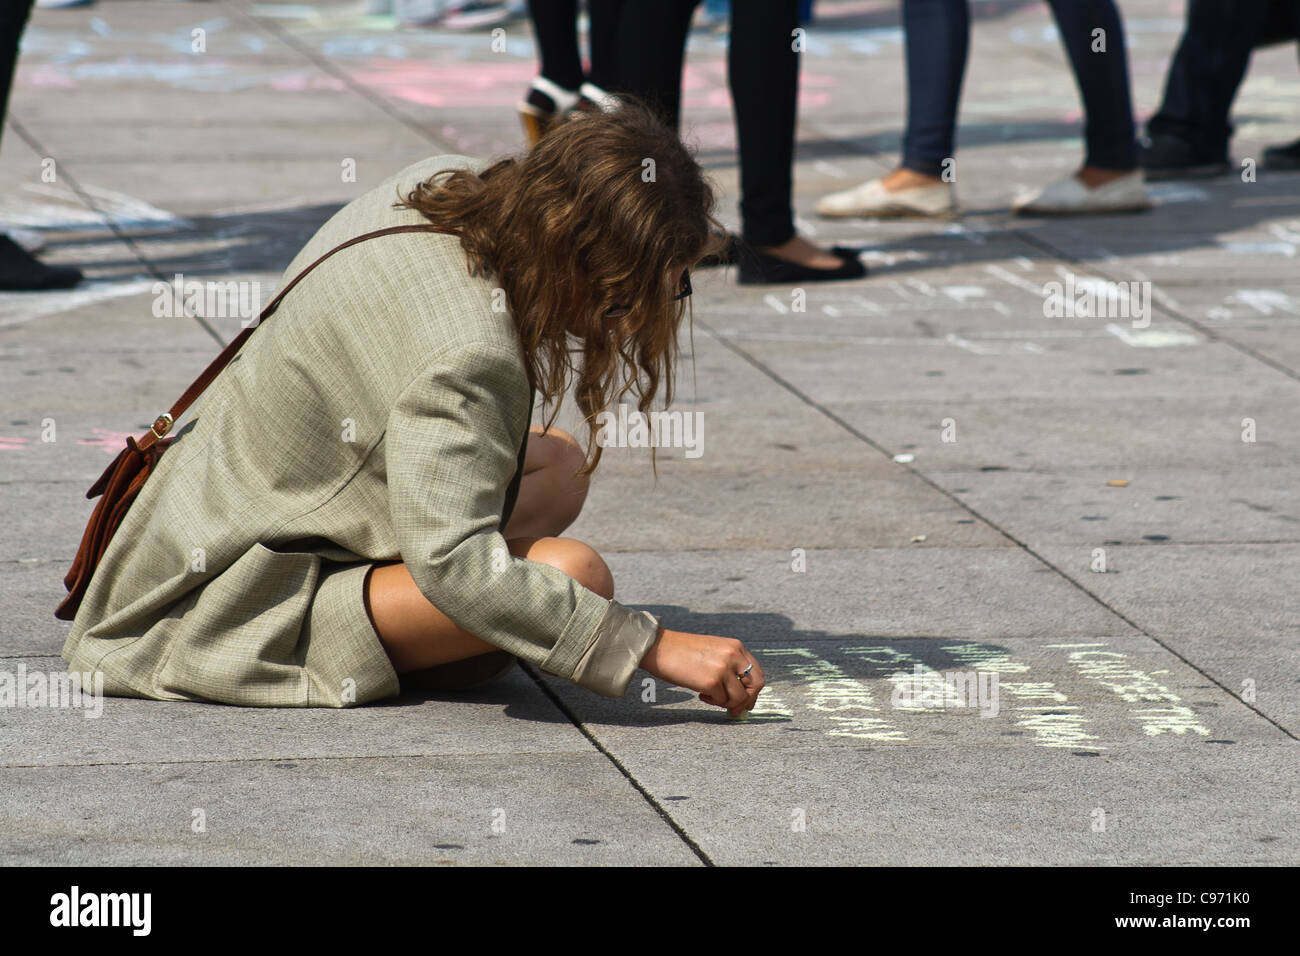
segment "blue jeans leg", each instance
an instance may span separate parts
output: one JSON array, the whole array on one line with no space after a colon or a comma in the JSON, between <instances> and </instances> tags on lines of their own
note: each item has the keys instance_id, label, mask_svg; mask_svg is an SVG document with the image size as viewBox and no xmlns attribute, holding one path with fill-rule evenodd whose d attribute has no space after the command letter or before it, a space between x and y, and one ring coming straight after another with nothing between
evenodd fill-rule
<instances>
[{"instance_id":1,"label":"blue jeans leg","mask_svg":"<svg viewBox=\"0 0 1300 956\"><path fill-rule=\"evenodd\" d=\"M1113 0L1049 0L1054 19L1070 60L1083 101L1085 116L1086 165L1109 170L1133 170L1138 166L1138 148L1132 108L1126 49L1121 18Z\"/></svg>"},{"instance_id":2,"label":"blue jeans leg","mask_svg":"<svg viewBox=\"0 0 1300 956\"><path fill-rule=\"evenodd\" d=\"M936 177L942 174L944 160L954 156L956 117L969 46L969 12L966 0L904 0L903 5L908 94L907 123L902 146L902 167Z\"/></svg>"}]
</instances>

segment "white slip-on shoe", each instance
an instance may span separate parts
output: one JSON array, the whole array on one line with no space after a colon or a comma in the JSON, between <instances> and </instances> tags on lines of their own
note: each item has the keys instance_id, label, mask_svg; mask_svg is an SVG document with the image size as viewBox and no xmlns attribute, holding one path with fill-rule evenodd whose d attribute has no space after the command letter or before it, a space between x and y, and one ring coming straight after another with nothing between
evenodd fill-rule
<instances>
[{"instance_id":1,"label":"white slip-on shoe","mask_svg":"<svg viewBox=\"0 0 1300 956\"><path fill-rule=\"evenodd\" d=\"M544 76L534 77L527 96L517 107L529 146L534 145L572 110L579 104L580 96L577 91L567 90Z\"/></svg>"},{"instance_id":2,"label":"white slip-on shoe","mask_svg":"<svg viewBox=\"0 0 1300 956\"><path fill-rule=\"evenodd\" d=\"M1054 182L1016 200L1013 204L1013 212L1024 215L1079 215L1120 212L1134 212L1148 209L1152 204L1145 190L1145 178L1142 169L1137 170L1096 188L1088 188L1073 176Z\"/></svg>"},{"instance_id":3,"label":"white slip-on shoe","mask_svg":"<svg viewBox=\"0 0 1300 956\"><path fill-rule=\"evenodd\" d=\"M619 108L619 101L613 96L601 88L588 81L582 83L579 89L580 96L585 99L603 112L613 112Z\"/></svg>"},{"instance_id":4,"label":"white slip-on shoe","mask_svg":"<svg viewBox=\"0 0 1300 956\"><path fill-rule=\"evenodd\" d=\"M860 217L949 217L956 213L956 204L951 184L944 183L895 191L886 190L881 179L875 179L848 190L823 196L816 203L815 210L818 215L829 218Z\"/></svg>"}]
</instances>

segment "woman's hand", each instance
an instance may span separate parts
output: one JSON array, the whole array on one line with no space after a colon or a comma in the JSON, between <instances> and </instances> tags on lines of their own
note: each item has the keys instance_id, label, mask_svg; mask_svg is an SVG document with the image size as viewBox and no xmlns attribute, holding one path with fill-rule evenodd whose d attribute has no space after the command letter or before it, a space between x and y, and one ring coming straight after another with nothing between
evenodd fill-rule
<instances>
[{"instance_id":1,"label":"woman's hand","mask_svg":"<svg viewBox=\"0 0 1300 956\"><path fill-rule=\"evenodd\" d=\"M661 628L659 636L639 665L653 675L667 682L696 691L703 702L726 708L733 718L752 709L766 682L761 667L739 640L717 636L674 631ZM739 675L752 666L743 680Z\"/></svg>"}]
</instances>

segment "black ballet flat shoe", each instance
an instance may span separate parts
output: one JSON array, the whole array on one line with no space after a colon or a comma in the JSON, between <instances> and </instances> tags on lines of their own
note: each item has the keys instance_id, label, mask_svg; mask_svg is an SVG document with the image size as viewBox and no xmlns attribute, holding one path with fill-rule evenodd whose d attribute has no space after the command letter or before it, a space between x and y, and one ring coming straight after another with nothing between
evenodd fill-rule
<instances>
[{"instance_id":1,"label":"black ballet flat shoe","mask_svg":"<svg viewBox=\"0 0 1300 956\"><path fill-rule=\"evenodd\" d=\"M1300 138L1292 143L1273 146L1266 148L1263 153L1263 168L1272 171L1291 171L1300 169Z\"/></svg>"},{"instance_id":2,"label":"black ballet flat shoe","mask_svg":"<svg viewBox=\"0 0 1300 956\"><path fill-rule=\"evenodd\" d=\"M1222 151L1211 153L1181 138L1170 135L1156 135L1139 146L1139 165L1143 170L1146 181L1151 182L1184 179L1207 179L1225 174L1231 166L1224 146Z\"/></svg>"},{"instance_id":3,"label":"black ballet flat shoe","mask_svg":"<svg viewBox=\"0 0 1300 956\"><path fill-rule=\"evenodd\" d=\"M84 278L82 272L75 267L46 265L35 258L6 235L0 233L0 291L37 291L72 288Z\"/></svg>"},{"instance_id":4,"label":"black ballet flat shoe","mask_svg":"<svg viewBox=\"0 0 1300 956\"><path fill-rule=\"evenodd\" d=\"M842 265L836 269L825 269L805 266L746 247L739 259L739 275L738 280L740 284L759 284L841 280L860 278L867 275L868 269L859 259L856 251L836 246L832 253L842 259Z\"/></svg>"},{"instance_id":5,"label":"black ballet flat shoe","mask_svg":"<svg viewBox=\"0 0 1300 956\"><path fill-rule=\"evenodd\" d=\"M716 251L700 260L697 264L698 268L731 265L737 263L741 241L738 236L729 233L725 235L725 243Z\"/></svg>"}]
</instances>

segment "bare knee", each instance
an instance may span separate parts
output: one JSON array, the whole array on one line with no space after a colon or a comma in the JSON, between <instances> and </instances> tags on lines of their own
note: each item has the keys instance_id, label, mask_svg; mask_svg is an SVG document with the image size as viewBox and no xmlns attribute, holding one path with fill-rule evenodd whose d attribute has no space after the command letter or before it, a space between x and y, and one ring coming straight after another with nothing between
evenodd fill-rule
<instances>
[{"instance_id":1,"label":"bare knee","mask_svg":"<svg viewBox=\"0 0 1300 956\"><path fill-rule=\"evenodd\" d=\"M577 479L576 474L586 463L586 451L574 436L566 431L552 427L543 434L538 426L534 426L533 432L530 436L530 447L533 442L538 443L538 466L552 468L567 479L571 478L585 491L588 481L586 476Z\"/></svg>"},{"instance_id":2,"label":"bare knee","mask_svg":"<svg viewBox=\"0 0 1300 956\"><path fill-rule=\"evenodd\" d=\"M571 538L547 537L536 540L528 550L527 555L528 559L551 565L577 581L585 587L611 600L614 594L614 583L611 571L598 552L585 543Z\"/></svg>"},{"instance_id":3,"label":"bare knee","mask_svg":"<svg viewBox=\"0 0 1300 956\"><path fill-rule=\"evenodd\" d=\"M590 476L577 474L586 463L586 452L572 434L554 427L543 435L537 430L530 438L530 446L534 441L538 446L535 460L537 469L546 469L546 476L539 486L545 489L546 508L552 518L552 526L546 530L556 535L574 522L583 508L590 486Z\"/></svg>"}]
</instances>

